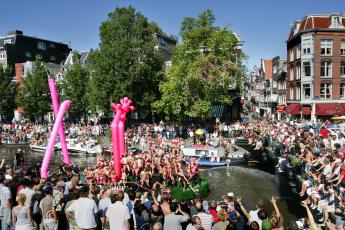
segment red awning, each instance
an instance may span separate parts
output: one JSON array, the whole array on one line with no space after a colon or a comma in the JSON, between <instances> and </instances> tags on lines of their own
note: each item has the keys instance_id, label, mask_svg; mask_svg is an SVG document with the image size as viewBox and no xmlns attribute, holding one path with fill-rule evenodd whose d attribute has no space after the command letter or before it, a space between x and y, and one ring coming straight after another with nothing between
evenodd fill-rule
<instances>
[{"instance_id":1,"label":"red awning","mask_svg":"<svg viewBox=\"0 0 345 230\"><path fill-rule=\"evenodd\" d=\"M302 113L305 115L310 115L311 113L311 107L302 107Z\"/></svg>"},{"instance_id":2,"label":"red awning","mask_svg":"<svg viewBox=\"0 0 345 230\"><path fill-rule=\"evenodd\" d=\"M345 104L335 103L330 103L328 104L316 104L316 115L324 115L328 116L339 115L345 115Z\"/></svg>"},{"instance_id":3,"label":"red awning","mask_svg":"<svg viewBox=\"0 0 345 230\"><path fill-rule=\"evenodd\" d=\"M301 105L296 103L297 104L291 104L287 105L286 109L287 113L294 115L296 115L300 114L301 110Z\"/></svg>"},{"instance_id":4,"label":"red awning","mask_svg":"<svg viewBox=\"0 0 345 230\"><path fill-rule=\"evenodd\" d=\"M284 107L286 106L282 105L280 106L279 106L276 112L280 113L286 108Z\"/></svg>"}]
</instances>

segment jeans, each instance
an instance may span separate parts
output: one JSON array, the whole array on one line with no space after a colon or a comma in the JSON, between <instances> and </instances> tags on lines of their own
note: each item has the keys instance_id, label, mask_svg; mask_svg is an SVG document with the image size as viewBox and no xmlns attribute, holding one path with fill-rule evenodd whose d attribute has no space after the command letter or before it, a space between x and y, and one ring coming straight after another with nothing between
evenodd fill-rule
<instances>
[{"instance_id":1,"label":"jeans","mask_svg":"<svg viewBox=\"0 0 345 230\"><path fill-rule=\"evenodd\" d=\"M11 225L6 224L4 221L1 221L1 229L4 230L10 230L11 229Z\"/></svg>"}]
</instances>

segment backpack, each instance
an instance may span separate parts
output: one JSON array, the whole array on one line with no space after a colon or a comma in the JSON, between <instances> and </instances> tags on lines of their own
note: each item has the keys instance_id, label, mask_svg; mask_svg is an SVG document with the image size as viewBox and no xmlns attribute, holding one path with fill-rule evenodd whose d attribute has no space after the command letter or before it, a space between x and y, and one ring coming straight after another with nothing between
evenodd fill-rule
<instances>
[{"instance_id":1,"label":"backpack","mask_svg":"<svg viewBox=\"0 0 345 230\"><path fill-rule=\"evenodd\" d=\"M31 200L30 207L30 208L32 215L33 219L38 220L36 219L41 219L42 216L40 207L39 206L40 202L42 199L43 198L42 195L38 194L34 194Z\"/></svg>"}]
</instances>

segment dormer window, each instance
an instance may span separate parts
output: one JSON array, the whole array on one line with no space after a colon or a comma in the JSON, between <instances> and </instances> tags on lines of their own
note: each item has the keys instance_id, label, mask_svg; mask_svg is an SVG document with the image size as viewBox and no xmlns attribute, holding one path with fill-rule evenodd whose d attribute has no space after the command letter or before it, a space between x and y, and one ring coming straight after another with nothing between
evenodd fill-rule
<instances>
[{"instance_id":1,"label":"dormer window","mask_svg":"<svg viewBox=\"0 0 345 230\"><path fill-rule=\"evenodd\" d=\"M342 22L342 18L340 16L336 15L332 15L331 18L331 23L330 28L343 28Z\"/></svg>"},{"instance_id":2,"label":"dormer window","mask_svg":"<svg viewBox=\"0 0 345 230\"><path fill-rule=\"evenodd\" d=\"M297 20L299 21L296 21L294 29L294 34L296 34L299 30L300 25L301 21Z\"/></svg>"}]
</instances>

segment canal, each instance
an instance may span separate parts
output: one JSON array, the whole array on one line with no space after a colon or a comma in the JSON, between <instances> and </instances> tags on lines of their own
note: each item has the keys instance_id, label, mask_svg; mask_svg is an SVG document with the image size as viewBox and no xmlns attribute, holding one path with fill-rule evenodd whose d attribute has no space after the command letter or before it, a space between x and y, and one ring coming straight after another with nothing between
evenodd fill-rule
<instances>
[{"instance_id":1,"label":"canal","mask_svg":"<svg viewBox=\"0 0 345 230\"><path fill-rule=\"evenodd\" d=\"M251 210L255 208L255 202L260 198L264 200L265 204L265 209L271 213L273 209L271 204L269 201L272 195L276 197L278 205L286 223L291 220L295 220L304 216L303 208L300 205L300 201L296 194L292 193L287 180L281 175L268 172L258 167L240 166L231 166L227 167L204 169L201 176L207 177L210 184L211 194L209 195L209 199L220 198L230 192L233 192L237 196L241 196L244 203L248 210ZM28 146L0 146L0 159L5 158L6 162L13 163L13 154L17 151L18 147L24 149L26 153L26 159L31 164L35 164L42 161L43 157L43 153L31 151ZM82 166L95 164L96 156L70 156L73 164L83 165ZM62 156L58 153L54 153L51 163L51 168L55 170L62 161Z\"/></svg>"}]
</instances>

